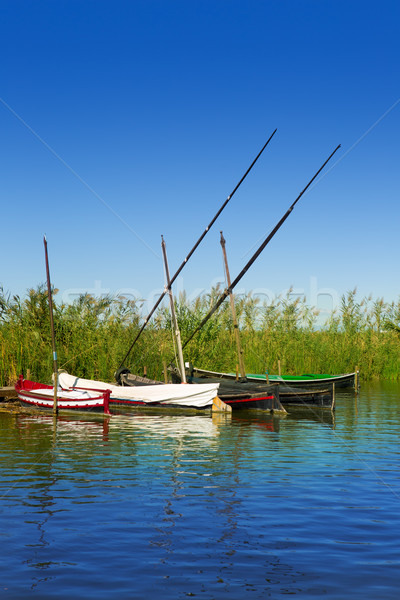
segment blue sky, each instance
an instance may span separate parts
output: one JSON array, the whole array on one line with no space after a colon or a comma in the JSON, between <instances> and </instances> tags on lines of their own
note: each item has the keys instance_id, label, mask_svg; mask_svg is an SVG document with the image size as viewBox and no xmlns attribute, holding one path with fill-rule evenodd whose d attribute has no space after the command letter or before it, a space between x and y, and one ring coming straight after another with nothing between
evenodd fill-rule
<instances>
[{"instance_id":1,"label":"blue sky","mask_svg":"<svg viewBox=\"0 0 400 600\"><path fill-rule=\"evenodd\" d=\"M164 284L160 234L164 234L172 275L274 129L278 128L273 140L181 274L174 291L185 289L190 298L224 277L218 232L224 231L232 280L338 143L342 145L320 182L299 202L291 216L239 284L238 292L256 290L262 299L279 294L290 287L325 308L355 286L360 297L370 294L391 301L399 298L399 191L400 59L398 30L400 13L398 2L342 1L229 0L35 1L0 1L1 88L0 93L0 152L2 224L2 251L0 282L8 293L21 294L45 280L43 233L48 239L52 280L65 300L84 290L140 295L150 305Z\"/></svg>"}]
</instances>

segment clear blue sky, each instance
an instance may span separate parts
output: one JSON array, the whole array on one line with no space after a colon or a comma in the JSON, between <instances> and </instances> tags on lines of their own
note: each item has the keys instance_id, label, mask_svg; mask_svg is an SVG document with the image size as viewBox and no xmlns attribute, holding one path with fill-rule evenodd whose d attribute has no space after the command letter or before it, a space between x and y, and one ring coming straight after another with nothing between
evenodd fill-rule
<instances>
[{"instance_id":1,"label":"clear blue sky","mask_svg":"<svg viewBox=\"0 0 400 600\"><path fill-rule=\"evenodd\" d=\"M183 271L175 291L185 289L190 297L223 277L219 232L225 232L232 279L237 275L251 255L334 148L342 144L326 176L299 202L291 216L238 286L238 290L277 294L291 286L322 303L316 292L327 289L338 296L357 286L360 297L371 293L388 301L399 299L399 243L400 9L398 1L304 0L226 0L36 1L3 0L0 4L1 86L0 92L1 252L0 282L8 293L21 294L45 280L42 234L47 234L53 283L66 299L78 291L101 289L111 292L134 292L147 299L165 284L159 237L165 237L172 274L275 128L279 129L274 139Z\"/></svg>"}]
</instances>

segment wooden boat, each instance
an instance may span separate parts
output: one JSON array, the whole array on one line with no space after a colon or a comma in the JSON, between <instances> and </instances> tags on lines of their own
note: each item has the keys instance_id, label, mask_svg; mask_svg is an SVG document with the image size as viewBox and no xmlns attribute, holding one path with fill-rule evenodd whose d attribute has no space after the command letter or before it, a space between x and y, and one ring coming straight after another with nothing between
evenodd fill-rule
<instances>
[{"instance_id":1,"label":"wooden boat","mask_svg":"<svg viewBox=\"0 0 400 600\"><path fill-rule=\"evenodd\" d=\"M120 381L121 385L113 385L102 382L79 378L64 372L59 372L59 382L63 388L77 389L101 389L105 387L110 387L110 404L138 407L190 408L201 409L212 408L216 397L233 410L246 410L253 409L264 410L285 411L280 402L277 393L277 386L267 386L257 393L243 389L238 390L236 386L224 387L224 393L220 393L219 389L221 385L220 381L203 381L195 385L188 385L180 383L164 383L131 374L126 369Z\"/></svg>"},{"instance_id":2,"label":"wooden boat","mask_svg":"<svg viewBox=\"0 0 400 600\"><path fill-rule=\"evenodd\" d=\"M110 414L109 409L109 405L110 393L109 389L97 390L71 390L59 389L57 392L57 400L58 408L62 410L87 411L102 411L106 414ZM54 404L54 387L52 386L24 379L21 374L15 386L16 391L21 404L27 406L45 409L53 410Z\"/></svg>"},{"instance_id":3,"label":"wooden boat","mask_svg":"<svg viewBox=\"0 0 400 600\"><path fill-rule=\"evenodd\" d=\"M224 399L226 394L232 393L236 394L245 393L253 395L260 395L265 391L273 392L284 410L299 407L304 407L327 408L334 409L334 399L333 386L316 388L308 388L289 386L283 381L275 383L260 379L252 380L245 378L236 380L236 376L231 376L231 374L196 369L187 364L188 368L187 382L199 384L204 381L220 382L220 387L219 396ZM173 380L177 380L179 373L172 365L171 370ZM123 374L122 380L132 376Z\"/></svg>"},{"instance_id":4,"label":"wooden boat","mask_svg":"<svg viewBox=\"0 0 400 600\"><path fill-rule=\"evenodd\" d=\"M215 381L220 381L220 397L223 398L226 393L236 387L236 394L241 392L256 395L262 394L264 390L273 389L276 396L278 396L281 406L286 410L297 407L311 407L328 408L333 409L334 405L334 398L332 388L308 389L297 387L293 387L283 383L267 383L266 381L232 380L227 380L215 378L211 376L204 375L200 377L191 376L188 380L193 383L199 383L206 380Z\"/></svg>"},{"instance_id":5,"label":"wooden boat","mask_svg":"<svg viewBox=\"0 0 400 600\"><path fill-rule=\"evenodd\" d=\"M337 375L321 374L285 375L281 376L277 375L268 375L268 383L284 383L296 388L298 386L306 389L326 387L335 384L335 389L350 387L356 387L357 372ZM234 373L221 373L193 367L191 372L194 377L201 377L203 376L231 380L235 380L238 376ZM246 381L263 382L267 381L266 375L256 374L246 374Z\"/></svg>"},{"instance_id":6,"label":"wooden boat","mask_svg":"<svg viewBox=\"0 0 400 600\"><path fill-rule=\"evenodd\" d=\"M110 405L120 405L131 407L195 409L202 410L213 407L214 401L218 396L219 382L205 382L198 386L193 386L181 384L172 384L164 385L159 382L155 384L135 386L127 386L115 385L104 382L80 378L62 371L58 375L58 382L62 388L76 391L83 390L94 391L110 389Z\"/></svg>"},{"instance_id":7,"label":"wooden boat","mask_svg":"<svg viewBox=\"0 0 400 600\"><path fill-rule=\"evenodd\" d=\"M241 385L237 385L235 381L230 382L217 379L203 379L197 381L187 380L189 384L204 385L204 381L208 381L219 385L218 397L233 410L249 410L253 409L269 411L276 411L287 412L280 402L279 393L279 386L275 384L267 385L253 389L247 389ZM159 385L158 386L182 385L177 378L175 383L167 384L130 373L128 369L123 369L117 374L117 379L122 385L122 387L138 387Z\"/></svg>"}]
</instances>

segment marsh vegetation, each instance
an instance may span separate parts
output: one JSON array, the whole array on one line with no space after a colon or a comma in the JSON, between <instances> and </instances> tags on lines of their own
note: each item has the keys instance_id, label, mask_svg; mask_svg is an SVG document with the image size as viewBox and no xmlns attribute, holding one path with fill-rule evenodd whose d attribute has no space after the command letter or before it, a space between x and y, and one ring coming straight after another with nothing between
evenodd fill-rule
<instances>
[{"instance_id":1,"label":"marsh vegetation","mask_svg":"<svg viewBox=\"0 0 400 600\"><path fill-rule=\"evenodd\" d=\"M316 373L341 373L353 371L358 365L362 379L398 379L400 372L400 302L385 303L383 299L364 298L358 302L355 289L342 296L340 306L322 326L317 326L317 311L307 306L304 301L289 294L269 304L261 304L251 295L235 298L247 373L277 373L279 360L283 374ZM124 298L81 296L72 304L57 303L56 289L54 315L59 367L83 377L112 381L114 373L121 363L141 325L143 317L140 304ZM1 350L0 385L12 384L21 372L45 383L50 380L53 360L46 288L41 285L28 291L25 297L11 296L0 289L0 346ZM200 367L216 370L234 371L238 362L229 302L225 302L188 345L185 350L185 359ZM174 348L169 308L161 306L138 340L126 363L132 372L142 374L145 366L149 377L162 380L164 366L174 360ZM191 302L182 293L175 303L182 340L186 340L210 309L221 290L215 289Z\"/></svg>"}]
</instances>

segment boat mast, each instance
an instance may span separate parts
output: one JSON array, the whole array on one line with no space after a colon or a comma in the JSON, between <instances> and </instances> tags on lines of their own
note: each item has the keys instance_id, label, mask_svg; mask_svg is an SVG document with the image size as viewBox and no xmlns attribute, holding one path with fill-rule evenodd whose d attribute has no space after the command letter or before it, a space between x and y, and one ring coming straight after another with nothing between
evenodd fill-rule
<instances>
[{"instance_id":1,"label":"boat mast","mask_svg":"<svg viewBox=\"0 0 400 600\"><path fill-rule=\"evenodd\" d=\"M220 208L209 224L205 229L176 272L173 276L170 281L171 286L177 278L184 267L201 242L223 210L227 205L233 196L249 173L273 137L277 130L275 129L247 170ZM128 351L124 357L119 367L119 369L123 366L138 339L145 328L148 322L161 302L168 290L165 290L159 297L152 309L146 318L141 328L137 334ZM167 289L170 290L170 285Z\"/></svg>"},{"instance_id":2,"label":"boat mast","mask_svg":"<svg viewBox=\"0 0 400 600\"><path fill-rule=\"evenodd\" d=\"M223 236L223 232L221 231L220 243L222 248L227 284L230 290L229 294L232 316L234 330L237 349L239 365L239 369L240 373L242 379L246 379L246 373L244 364L243 351L241 347L240 338L233 293L231 289L231 283L226 250L226 242Z\"/></svg>"},{"instance_id":3,"label":"boat mast","mask_svg":"<svg viewBox=\"0 0 400 600\"><path fill-rule=\"evenodd\" d=\"M48 256L46 235L44 237L45 260L46 268L47 282L48 298L50 319L52 342L53 357L54 387L53 415L58 413L57 397L58 377L58 367L56 345L53 312L52 292L51 289L50 274Z\"/></svg>"},{"instance_id":4,"label":"boat mast","mask_svg":"<svg viewBox=\"0 0 400 600\"><path fill-rule=\"evenodd\" d=\"M340 148L340 144L339 144L315 174L298 196L271 232L259 247L233 282L226 288L212 308L182 346L183 349L191 340L220 306L261 253L283 224L293 210L296 204L336 152Z\"/></svg>"},{"instance_id":5,"label":"boat mast","mask_svg":"<svg viewBox=\"0 0 400 600\"><path fill-rule=\"evenodd\" d=\"M162 248L164 261L165 271L167 282L167 289L166 293L168 293L170 298L170 303L172 319L174 328L174 332L176 340L178 351L179 367L181 379L181 383L186 383L186 377L183 356L181 340L180 331L178 325L176 316L174 300L171 285L166 249L166 245L163 236L161 236L162 242Z\"/></svg>"}]
</instances>

